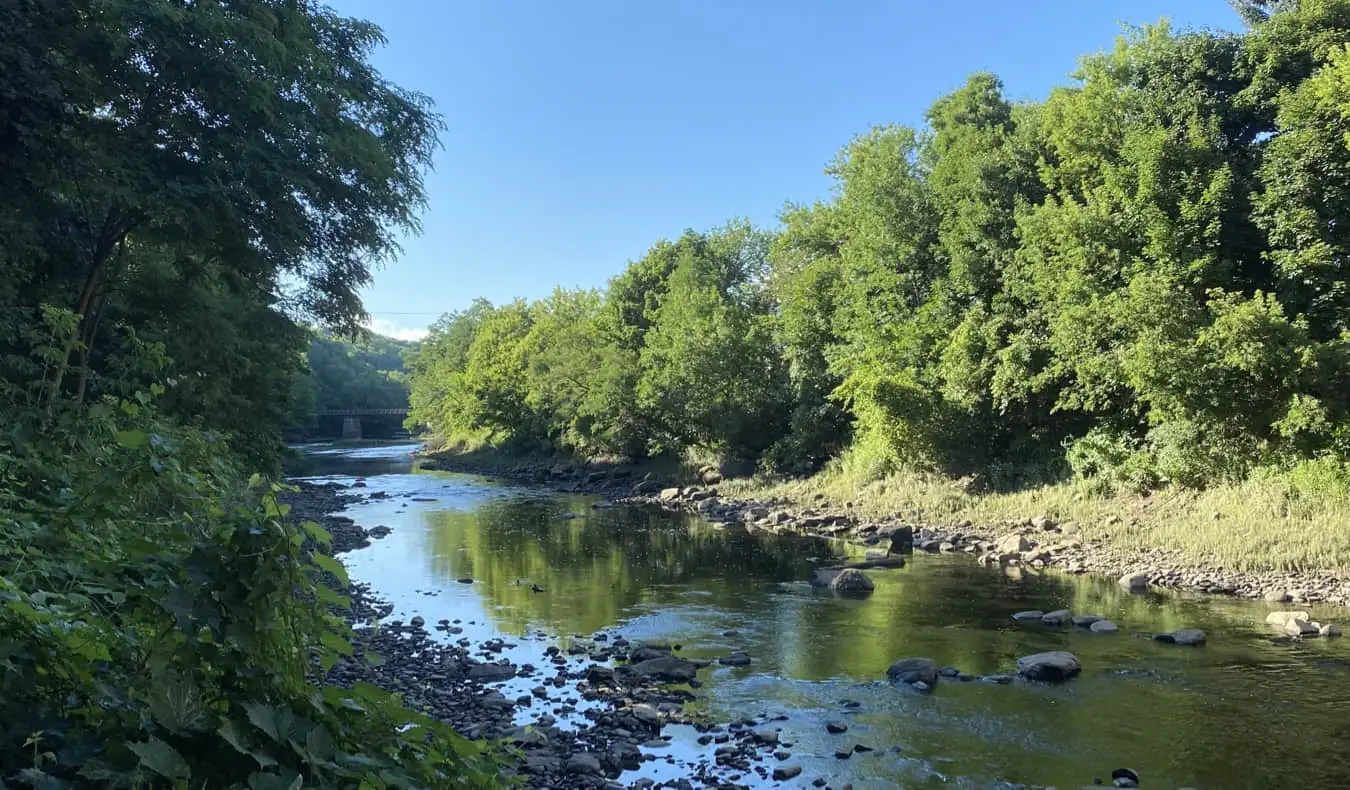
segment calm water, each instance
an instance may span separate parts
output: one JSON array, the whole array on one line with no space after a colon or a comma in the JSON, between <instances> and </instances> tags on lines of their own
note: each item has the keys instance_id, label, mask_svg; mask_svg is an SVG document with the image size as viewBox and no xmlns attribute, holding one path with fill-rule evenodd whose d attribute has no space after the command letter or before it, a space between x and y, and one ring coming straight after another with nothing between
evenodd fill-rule
<instances>
[{"instance_id":1,"label":"calm water","mask_svg":"<svg viewBox=\"0 0 1350 790\"><path fill-rule=\"evenodd\" d=\"M1169 596L1129 596L1110 583L1051 575L1011 577L960 556L918 556L904 569L871 572L876 593L864 601L834 598L803 583L816 562L843 548L823 541L727 533L687 517L630 509L593 510L591 497L558 495L457 474L412 471L405 446L332 451L310 457L307 473L350 484L357 474L392 497L355 506L347 514L365 526L392 526L392 535L344 558L352 573L397 606L395 617L462 620L466 636L477 641L498 636L515 645L506 656L539 664L543 646L598 632L682 644L685 657L716 657L742 648L755 659L751 667L707 669L697 705L717 719L784 714L782 738L804 770L795 787L822 776L836 787L1007 787L1009 782L1077 788L1122 766L1138 770L1147 788L1346 788L1350 777L1350 639L1273 645L1264 605ZM942 682L930 697L878 683L894 659L922 655L978 675L1012 670L1018 656L1050 649L1069 649L1084 662L1083 677L1063 687ZM1063 609L1108 616L1123 628L1115 636L1013 624L1009 615L1021 609ZM1209 632L1209 645L1198 649L1161 645L1133 634L1199 626ZM689 756L696 750L692 728L673 727L674 745L656 753ZM662 761L620 779L678 775ZM837 761L834 752L857 743L877 751ZM825 720L846 721L851 729L841 736L825 733ZM521 694L534 681L507 684ZM521 724L541 711L521 710ZM1323 610L1323 621L1348 618ZM846 711L845 699L863 703Z\"/></svg>"}]
</instances>

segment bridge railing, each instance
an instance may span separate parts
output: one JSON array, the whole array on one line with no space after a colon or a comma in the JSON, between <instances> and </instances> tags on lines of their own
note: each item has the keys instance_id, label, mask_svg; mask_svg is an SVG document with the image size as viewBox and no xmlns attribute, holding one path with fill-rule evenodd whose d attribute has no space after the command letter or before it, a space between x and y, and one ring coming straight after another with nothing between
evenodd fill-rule
<instances>
[{"instance_id":1,"label":"bridge railing","mask_svg":"<svg viewBox=\"0 0 1350 790\"><path fill-rule=\"evenodd\" d=\"M390 408L392 409L342 409L320 410L314 414L318 417L351 417L374 416L408 416L409 409Z\"/></svg>"}]
</instances>

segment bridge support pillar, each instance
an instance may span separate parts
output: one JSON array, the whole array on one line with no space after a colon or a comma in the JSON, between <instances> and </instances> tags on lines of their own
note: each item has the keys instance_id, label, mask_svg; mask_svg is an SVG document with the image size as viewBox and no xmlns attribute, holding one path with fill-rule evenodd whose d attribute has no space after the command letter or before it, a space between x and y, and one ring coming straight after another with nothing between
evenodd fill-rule
<instances>
[{"instance_id":1,"label":"bridge support pillar","mask_svg":"<svg viewBox=\"0 0 1350 790\"><path fill-rule=\"evenodd\" d=\"M360 418L355 416L349 416L343 418L342 435L343 440L358 440L362 438L361 423Z\"/></svg>"}]
</instances>

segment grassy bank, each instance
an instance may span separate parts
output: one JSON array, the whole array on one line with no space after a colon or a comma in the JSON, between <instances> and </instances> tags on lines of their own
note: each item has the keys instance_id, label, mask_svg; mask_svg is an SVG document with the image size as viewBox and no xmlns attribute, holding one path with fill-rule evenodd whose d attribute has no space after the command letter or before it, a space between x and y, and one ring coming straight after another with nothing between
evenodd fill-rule
<instances>
[{"instance_id":1,"label":"grassy bank","mask_svg":"<svg viewBox=\"0 0 1350 790\"><path fill-rule=\"evenodd\" d=\"M995 531L1003 524L1042 515L1079 524L1086 539L1105 539L1120 549L1159 548L1176 554L1179 558L1243 571L1350 570L1350 499L1337 471L1311 462L1289 472L1264 472L1240 484L1218 486L1206 490L1166 489L1144 496L1106 493L1089 482L1069 481L1011 492L971 493L958 481L937 475L908 472L873 480L861 479L839 467L829 468L811 478L785 481L745 480L729 482L721 487L726 495L757 499L781 496L802 504L818 499L841 508L850 503L859 516L870 519L899 516L919 523L948 525L967 520Z\"/></svg>"}]
</instances>

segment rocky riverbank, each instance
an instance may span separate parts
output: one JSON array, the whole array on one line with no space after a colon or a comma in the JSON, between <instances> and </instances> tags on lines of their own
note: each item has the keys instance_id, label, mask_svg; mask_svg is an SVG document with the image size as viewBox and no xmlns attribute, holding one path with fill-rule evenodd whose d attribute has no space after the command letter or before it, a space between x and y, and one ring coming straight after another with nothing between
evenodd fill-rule
<instances>
[{"instance_id":1,"label":"rocky riverbank","mask_svg":"<svg viewBox=\"0 0 1350 790\"><path fill-rule=\"evenodd\" d=\"M690 718L684 711L701 683L697 675L712 662L680 658L678 646L629 643L619 635L601 632L573 642L567 649L541 645L539 664L515 664L496 656L515 645L494 639L475 645L467 639L434 638L423 618L385 620L395 610L366 585L354 584L348 589L352 602L349 617L358 634L353 658L334 667L327 680L340 686L365 681L402 695L408 705L446 722L466 736L510 745L510 766L529 788L745 788L754 783L792 778L802 773L768 718L749 718L723 725ZM288 498L291 519L317 521L333 535L335 555L366 546L376 535L336 512L364 497L340 486L304 484ZM693 759L656 756L651 750L669 747L672 727L689 727L702 751ZM614 781L622 773L662 759L679 769L680 777L659 782L641 777L627 786ZM499 686L521 678L534 685L529 692L510 699ZM442 621L429 627L452 638L461 631L454 621ZM752 659L742 653L724 656L719 663L742 666ZM383 662L366 662L368 652L378 654Z\"/></svg>"},{"instance_id":2,"label":"rocky riverbank","mask_svg":"<svg viewBox=\"0 0 1350 790\"><path fill-rule=\"evenodd\" d=\"M906 551L968 553L984 564L1033 573L1050 569L1073 574L1096 573L1119 579L1137 579L1135 591L1153 587L1276 602L1350 606L1350 577L1327 571L1277 572L1238 571L1177 556L1157 548L1127 552L1104 538L1087 539L1077 523L1031 513L1024 519L993 524L924 524L898 519L867 520L858 517L856 507L831 507L820 497L811 502L726 497L719 492L720 474L712 468L697 470L701 484L680 486L646 475L640 477L629 467L572 463L468 464L452 455L430 455L424 463L433 468L511 478L564 491L596 494L621 502L648 503L668 509L698 513L711 521L749 530L828 537L853 543L868 558L877 559ZM1108 530L1131 528L1118 520L1104 525Z\"/></svg>"}]
</instances>

